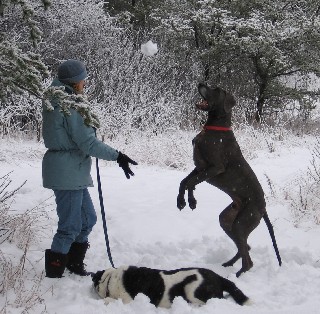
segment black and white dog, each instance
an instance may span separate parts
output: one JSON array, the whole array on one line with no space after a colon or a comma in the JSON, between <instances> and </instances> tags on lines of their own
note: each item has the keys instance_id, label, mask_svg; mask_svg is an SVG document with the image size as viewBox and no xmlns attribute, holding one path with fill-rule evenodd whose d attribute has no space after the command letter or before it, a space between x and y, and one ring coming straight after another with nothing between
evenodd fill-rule
<instances>
[{"instance_id":1,"label":"black and white dog","mask_svg":"<svg viewBox=\"0 0 320 314\"><path fill-rule=\"evenodd\" d=\"M158 307L169 308L175 297L181 297L191 304L202 305L212 298L223 298L223 291L228 292L238 304L243 305L249 300L240 289L238 289L234 283L229 280L222 277L208 269L200 268L185 268L167 271L147 268L146 267L125 266L115 269L111 268L104 271L99 271L92 275L93 285L101 298L104 298L106 304L117 299L122 299L123 303L128 303L134 299L140 292L149 298L151 303Z\"/></svg>"}]
</instances>

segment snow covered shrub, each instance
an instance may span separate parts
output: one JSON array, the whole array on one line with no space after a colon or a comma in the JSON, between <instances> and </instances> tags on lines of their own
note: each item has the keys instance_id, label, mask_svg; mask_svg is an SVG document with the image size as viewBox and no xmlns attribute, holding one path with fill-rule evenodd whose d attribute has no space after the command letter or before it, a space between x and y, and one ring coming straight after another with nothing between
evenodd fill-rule
<instances>
[{"instance_id":1,"label":"snow covered shrub","mask_svg":"<svg viewBox=\"0 0 320 314\"><path fill-rule=\"evenodd\" d=\"M110 65L110 73L104 73L104 78L100 76L99 84L103 85L104 93L103 99L95 106L95 110L99 113L101 124L100 132L106 136L111 138L120 133L126 134L135 131L143 131L148 133L159 134L174 130L178 130L183 127L188 123L191 124L191 121L184 118L188 111L188 107L193 106L190 102L190 95L194 88L190 86L180 86L183 84L178 82L179 71L174 64L164 66L165 63L171 63L165 57L161 56L148 57L142 56L139 51L129 51L127 50L122 52L122 59L110 58L113 60ZM121 50L112 52L117 55Z\"/></svg>"},{"instance_id":2,"label":"snow covered shrub","mask_svg":"<svg viewBox=\"0 0 320 314\"><path fill-rule=\"evenodd\" d=\"M6 203L10 198L14 196L14 195L26 182L26 181L19 187L14 190L10 191L7 191L8 186L10 185L12 181L10 178L10 173L7 174L0 178L0 204L4 207L2 208L6 208Z\"/></svg>"},{"instance_id":3,"label":"snow covered shrub","mask_svg":"<svg viewBox=\"0 0 320 314\"><path fill-rule=\"evenodd\" d=\"M36 134L38 142L40 140L42 119L41 112L41 99L23 93L22 95L12 95L10 103L4 103L0 108L0 134L7 136L18 136L32 135Z\"/></svg>"},{"instance_id":4,"label":"snow covered shrub","mask_svg":"<svg viewBox=\"0 0 320 314\"><path fill-rule=\"evenodd\" d=\"M28 261L27 255L28 251L28 246L26 246L19 259L17 258L13 261L4 250L0 250L0 302L2 306L0 309L0 313L6 313L6 307L24 309L21 313L27 313L31 309L43 307L40 288L41 288L40 284L44 274L34 274L33 270L30 273L30 267L27 267Z\"/></svg>"},{"instance_id":5,"label":"snow covered shrub","mask_svg":"<svg viewBox=\"0 0 320 314\"><path fill-rule=\"evenodd\" d=\"M318 225L320 224L320 139L318 138L315 146L312 152L312 158L310 164L306 173L294 181L292 185L296 185L290 187L290 191L291 192L287 191L288 197L291 201L291 209L294 217L297 223L302 222L312 222Z\"/></svg>"},{"instance_id":6,"label":"snow covered shrub","mask_svg":"<svg viewBox=\"0 0 320 314\"><path fill-rule=\"evenodd\" d=\"M258 152L265 151L270 153L274 153L284 140L285 141L291 134L291 132L284 129L285 128L273 126L273 127L263 124L257 127L243 123L234 123L234 129L235 135L243 153L246 159L252 159L258 157Z\"/></svg>"},{"instance_id":7,"label":"snow covered shrub","mask_svg":"<svg viewBox=\"0 0 320 314\"><path fill-rule=\"evenodd\" d=\"M130 156L134 156L137 161L141 164L154 165L184 170L189 169L193 167L193 151L192 140L201 129L201 126L193 130L169 129L158 133L153 131L134 130L131 132L125 129L120 131L112 137L106 139L106 143L110 144L120 150L126 151ZM301 143L295 142L295 138L292 136L291 132L279 127L270 127L262 126L258 128L245 124L235 124L233 128L238 142L243 154L247 160L251 160L255 158L259 158L260 154L273 154L279 151L285 141L289 141L294 145L300 145Z\"/></svg>"},{"instance_id":8,"label":"snow covered shrub","mask_svg":"<svg viewBox=\"0 0 320 314\"><path fill-rule=\"evenodd\" d=\"M158 166L168 168L184 170L192 168L193 164L192 154L193 148L191 142L197 132L176 131L178 130L172 131L169 131L158 134L150 132L137 131L124 135L123 133L116 137L112 141L112 145L120 150L126 151L129 155L134 157L140 164Z\"/></svg>"},{"instance_id":9,"label":"snow covered shrub","mask_svg":"<svg viewBox=\"0 0 320 314\"><path fill-rule=\"evenodd\" d=\"M6 307L24 308L24 312L41 305L40 283L44 275L36 273L34 266L29 262L28 255L30 246L38 241L41 234L41 225L43 229L43 223L39 223L43 217L44 213L42 206L38 206L23 213L14 213L10 212L10 203L14 198L15 194L18 192L25 182L17 188L13 190L8 190L12 181L9 174L7 174L0 179L0 305L1 303L0 313L6 313ZM21 252L21 256L12 255L12 251Z\"/></svg>"},{"instance_id":10,"label":"snow covered shrub","mask_svg":"<svg viewBox=\"0 0 320 314\"><path fill-rule=\"evenodd\" d=\"M10 232L6 233L5 240L16 244L21 249L25 248L28 243L34 243L38 241L41 236L41 229L38 228L38 224L43 226L43 218L47 218L46 212L43 210L45 206L45 202L25 211L20 213L16 212L10 212L10 202L24 185L28 181L24 181L20 186L12 190L8 190L12 182L10 177L10 173L9 173L0 178L0 230L7 230Z\"/></svg>"}]
</instances>

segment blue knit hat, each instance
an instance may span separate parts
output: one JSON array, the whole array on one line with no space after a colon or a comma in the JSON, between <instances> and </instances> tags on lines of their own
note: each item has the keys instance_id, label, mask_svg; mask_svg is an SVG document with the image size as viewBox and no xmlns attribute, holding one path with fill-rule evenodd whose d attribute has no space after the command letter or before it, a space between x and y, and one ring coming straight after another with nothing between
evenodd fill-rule
<instances>
[{"instance_id":1,"label":"blue knit hat","mask_svg":"<svg viewBox=\"0 0 320 314\"><path fill-rule=\"evenodd\" d=\"M61 64L58 68L58 78L61 82L66 84L71 83L76 83L80 81L85 79L87 77L87 73L86 68L83 62L77 60L69 59Z\"/></svg>"}]
</instances>

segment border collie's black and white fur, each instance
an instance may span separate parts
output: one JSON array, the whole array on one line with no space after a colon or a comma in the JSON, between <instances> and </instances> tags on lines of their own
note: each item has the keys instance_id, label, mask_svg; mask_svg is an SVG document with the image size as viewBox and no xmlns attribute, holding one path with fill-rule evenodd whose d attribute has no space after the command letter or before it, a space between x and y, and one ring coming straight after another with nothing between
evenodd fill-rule
<instances>
[{"instance_id":1,"label":"border collie's black and white fur","mask_svg":"<svg viewBox=\"0 0 320 314\"><path fill-rule=\"evenodd\" d=\"M124 266L116 269L111 268L104 271L99 271L92 275L93 284L100 297L104 298L106 304L116 299L122 299L123 303L128 303L134 299L137 294L141 293L147 296L152 304L160 307L169 308L175 297L181 297L191 304L202 305L208 300L212 298L223 298L223 291L228 292L238 304L242 305L249 300L236 286L233 282L220 276L209 269L199 268L185 268L167 271L147 268L146 267Z\"/></svg>"}]
</instances>

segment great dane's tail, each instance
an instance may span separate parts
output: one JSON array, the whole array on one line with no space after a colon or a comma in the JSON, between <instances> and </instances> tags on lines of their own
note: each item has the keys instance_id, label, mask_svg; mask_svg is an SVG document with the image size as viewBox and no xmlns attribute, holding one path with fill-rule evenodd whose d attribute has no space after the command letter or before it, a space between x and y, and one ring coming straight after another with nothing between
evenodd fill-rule
<instances>
[{"instance_id":1,"label":"great dane's tail","mask_svg":"<svg viewBox=\"0 0 320 314\"><path fill-rule=\"evenodd\" d=\"M246 303L248 304L249 299L233 282L225 278L221 277L222 281L222 289L230 294L237 304L238 303L239 305L243 305Z\"/></svg>"},{"instance_id":2,"label":"great dane's tail","mask_svg":"<svg viewBox=\"0 0 320 314\"><path fill-rule=\"evenodd\" d=\"M280 266L282 265L282 262L278 248L275 237L273 227L267 214L266 212L263 216L263 218L266 224L269 231L269 233L271 237L274 249Z\"/></svg>"}]
</instances>

